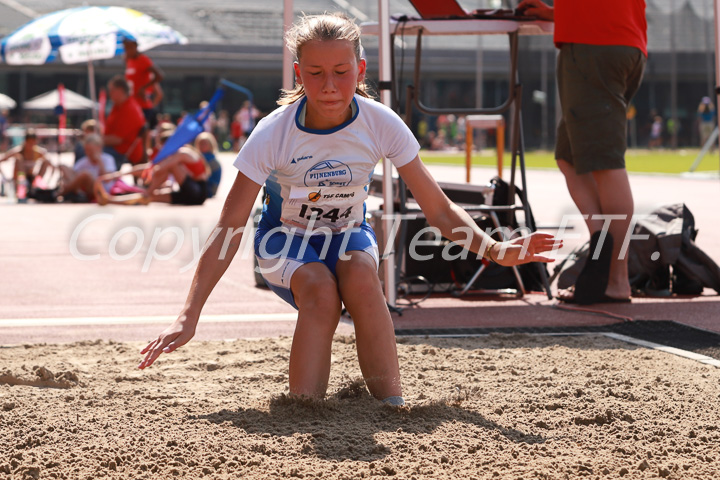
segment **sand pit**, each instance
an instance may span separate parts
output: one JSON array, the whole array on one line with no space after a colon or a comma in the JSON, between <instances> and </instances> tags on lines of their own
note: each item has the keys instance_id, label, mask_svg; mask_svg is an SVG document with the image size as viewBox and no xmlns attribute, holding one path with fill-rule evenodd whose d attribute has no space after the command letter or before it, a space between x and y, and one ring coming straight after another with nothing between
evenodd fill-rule
<instances>
[{"instance_id":1,"label":"sand pit","mask_svg":"<svg viewBox=\"0 0 720 480\"><path fill-rule=\"evenodd\" d=\"M396 411L377 403L355 379L359 377L353 337L336 338L329 399L321 403L294 402L285 397L290 338L220 342L193 342L144 371L137 371L140 343L85 342L66 345L32 345L0 348L0 478L126 479L177 478L258 479L291 478L347 479L392 477L402 479L500 479L635 478L716 479L720 474L720 369L656 351L639 348L603 337L537 337L500 335L473 339L400 339L399 350L405 393L411 407Z\"/></svg>"}]
</instances>

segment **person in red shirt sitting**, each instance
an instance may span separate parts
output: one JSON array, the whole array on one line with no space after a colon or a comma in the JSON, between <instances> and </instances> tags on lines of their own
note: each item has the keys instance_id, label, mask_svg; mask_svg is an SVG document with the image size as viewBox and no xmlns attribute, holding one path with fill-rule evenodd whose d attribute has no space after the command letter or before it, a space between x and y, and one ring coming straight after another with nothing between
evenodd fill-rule
<instances>
[{"instance_id":1,"label":"person in red shirt sitting","mask_svg":"<svg viewBox=\"0 0 720 480\"><path fill-rule=\"evenodd\" d=\"M108 94L113 104L112 109L106 120L103 140L105 145L105 151L114 157L119 171L122 164L129 162L135 165L146 161L146 155L143 138L145 130L145 118L141 109L134 97L130 96L129 85L123 76L117 75L108 82Z\"/></svg>"}]
</instances>

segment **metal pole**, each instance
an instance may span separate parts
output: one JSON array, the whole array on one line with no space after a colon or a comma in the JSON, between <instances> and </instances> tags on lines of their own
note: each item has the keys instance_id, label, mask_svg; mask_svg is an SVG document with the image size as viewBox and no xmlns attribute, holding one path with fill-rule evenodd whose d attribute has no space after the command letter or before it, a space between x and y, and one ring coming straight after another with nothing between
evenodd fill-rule
<instances>
[{"instance_id":1,"label":"metal pole","mask_svg":"<svg viewBox=\"0 0 720 480\"><path fill-rule=\"evenodd\" d=\"M294 59L283 40L283 58L282 81L282 88L285 90L291 90L294 86L294 74L293 65ZM283 33L285 34L291 27L294 21L293 0L284 0L283 19Z\"/></svg>"},{"instance_id":2,"label":"metal pole","mask_svg":"<svg viewBox=\"0 0 720 480\"><path fill-rule=\"evenodd\" d=\"M713 65L712 50L711 42L710 23L707 19L709 18L708 6L708 2L703 2L703 26L704 38L706 71L707 93L708 96L713 97L714 92L712 76Z\"/></svg>"},{"instance_id":3,"label":"metal pole","mask_svg":"<svg viewBox=\"0 0 720 480\"><path fill-rule=\"evenodd\" d=\"M549 113L549 109L547 99L549 95L547 95L548 91L549 52L545 46L543 46L540 53L541 57L541 91L546 94L545 100L541 105L541 148L546 151L549 141L549 121L548 117Z\"/></svg>"},{"instance_id":4,"label":"metal pole","mask_svg":"<svg viewBox=\"0 0 720 480\"><path fill-rule=\"evenodd\" d=\"M476 99L476 108L482 108L484 95L483 88L483 68L484 52L483 39L482 35L477 35L476 62L476 83L475 87Z\"/></svg>"},{"instance_id":5,"label":"metal pole","mask_svg":"<svg viewBox=\"0 0 720 480\"><path fill-rule=\"evenodd\" d=\"M93 118L97 123L98 119L98 109L96 88L95 79L94 64L91 58L88 62L88 79L89 83L90 97L93 103L92 112Z\"/></svg>"},{"instance_id":6,"label":"metal pole","mask_svg":"<svg viewBox=\"0 0 720 480\"><path fill-rule=\"evenodd\" d=\"M677 59L676 44L675 17L677 13L675 9L675 0L671 0L670 5L671 9L670 24L670 90L670 104L671 112L670 116L672 128L671 135L671 148L676 149L678 145L677 140L678 123L677 114Z\"/></svg>"},{"instance_id":7,"label":"metal pole","mask_svg":"<svg viewBox=\"0 0 720 480\"><path fill-rule=\"evenodd\" d=\"M389 0L378 0L379 48L379 81L381 85L386 85L392 80L391 57L391 41L389 21ZM385 242L394 241L394 238L389 238L392 231L394 207L393 182L393 172L392 163L383 158L383 199L384 207L383 229ZM386 301L390 307L396 307L395 260L394 247L386 248L389 253L385 261L384 281ZM380 89L381 102L388 106L392 106L392 98L391 91L387 89Z\"/></svg>"},{"instance_id":8,"label":"metal pole","mask_svg":"<svg viewBox=\"0 0 720 480\"><path fill-rule=\"evenodd\" d=\"M478 109L482 108L484 100L484 75L483 71L484 65L484 53L483 36L478 34L477 38L476 61L476 100L475 105ZM486 146L486 137L483 129L477 129L477 135L474 134L473 129L468 127L466 117L466 128L468 132L473 133L471 138L466 136L466 145L469 138L470 153L468 157L467 176L466 181L470 184L470 175L472 148L475 137L478 136L477 149L480 153Z\"/></svg>"}]
</instances>

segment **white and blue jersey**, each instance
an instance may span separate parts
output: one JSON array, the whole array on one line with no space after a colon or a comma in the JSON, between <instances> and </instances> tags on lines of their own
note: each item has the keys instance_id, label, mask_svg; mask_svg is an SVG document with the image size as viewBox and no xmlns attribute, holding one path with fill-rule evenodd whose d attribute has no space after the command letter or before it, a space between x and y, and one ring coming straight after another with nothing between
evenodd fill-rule
<instances>
[{"instance_id":1,"label":"white and blue jersey","mask_svg":"<svg viewBox=\"0 0 720 480\"><path fill-rule=\"evenodd\" d=\"M244 175L259 184L265 183L268 196L263 211L262 222L266 228L273 228L282 224L302 234L314 216L313 228L326 227L337 233L352 225L356 226L364 221L364 203L375 166L383 157L400 167L412 161L419 152L419 144L405 124L391 109L376 101L355 94L352 104L354 111L350 120L330 130L316 130L304 127L305 98L290 105L281 107L260 121L239 153L234 164Z\"/></svg>"},{"instance_id":2,"label":"white and blue jersey","mask_svg":"<svg viewBox=\"0 0 720 480\"><path fill-rule=\"evenodd\" d=\"M406 165L416 157L419 151L419 144L401 119L389 107L356 94L352 102L352 117L346 122L330 130L314 130L304 126L306 99L279 108L260 121L239 153L234 165L253 182L266 185L266 199L255 239L255 250L261 272L269 287L282 298L297 308L289 285L294 271L306 263L323 262L334 275L338 259L350 251L363 251L372 256L377 267L379 262L377 242L374 233L365 220L365 198L376 165L383 157L398 167Z\"/></svg>"}]
</instances>

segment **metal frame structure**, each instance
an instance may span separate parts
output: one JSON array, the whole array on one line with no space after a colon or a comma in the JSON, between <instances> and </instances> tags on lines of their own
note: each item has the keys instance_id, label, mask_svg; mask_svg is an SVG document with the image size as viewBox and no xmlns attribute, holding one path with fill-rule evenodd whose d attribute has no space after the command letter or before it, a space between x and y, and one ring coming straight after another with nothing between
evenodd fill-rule
<instances>
[{"instance_id":1,"label":"metal frame structure","mask_svg":"<svg viewBox=\"0 0 720 480\"><path fill-rule=\"evenodd\" d=\"M536 229L527 196L521 108L522 86L519 81L518 68L518 36L523 35L545 35L553 33L553 26L551 22L476 19L438 20L391 20L384 16L381 9L378 23L366 23L362 25L364 35L380 35L380 61L381 69L380 88L383 95L389 95L398 88L393 67L388 78L382 66L390 60L394 65L394 55L390 48L398 34L417 36L413 83L407 86L407 107L408 120L412 104L420 111L429 115L452 114L481 115L500 114L510 111L512 115L510 126L510 139L512 155L508 204L496 206L482 205L475 208L486 212L523 210L526 225L532 232ZM508 74L509 96L498 106L486 108L447 108L427 106L421 102L422 40L424 35L508 35L510 63ZM384 259L386 263L385 290L388 305L395 306L397 274L394 252ZM392 168L390 162L384 162L384 208L392 208L393 191ZM548 297L552 298L547 273L543 268L538 268ZM404 212L404 185L400 180L400 211ZM516 172L519 166L521 190L516 190ZM398 105L393 105L383 97L383 102L398 111ZM520 204L516 204L516 192L520 198ZM478 271L472 280L482 273ZM388 217L392 212L384 211ZM520 292L524 290L520 281Z\"/></svg>"}]
</instances>

